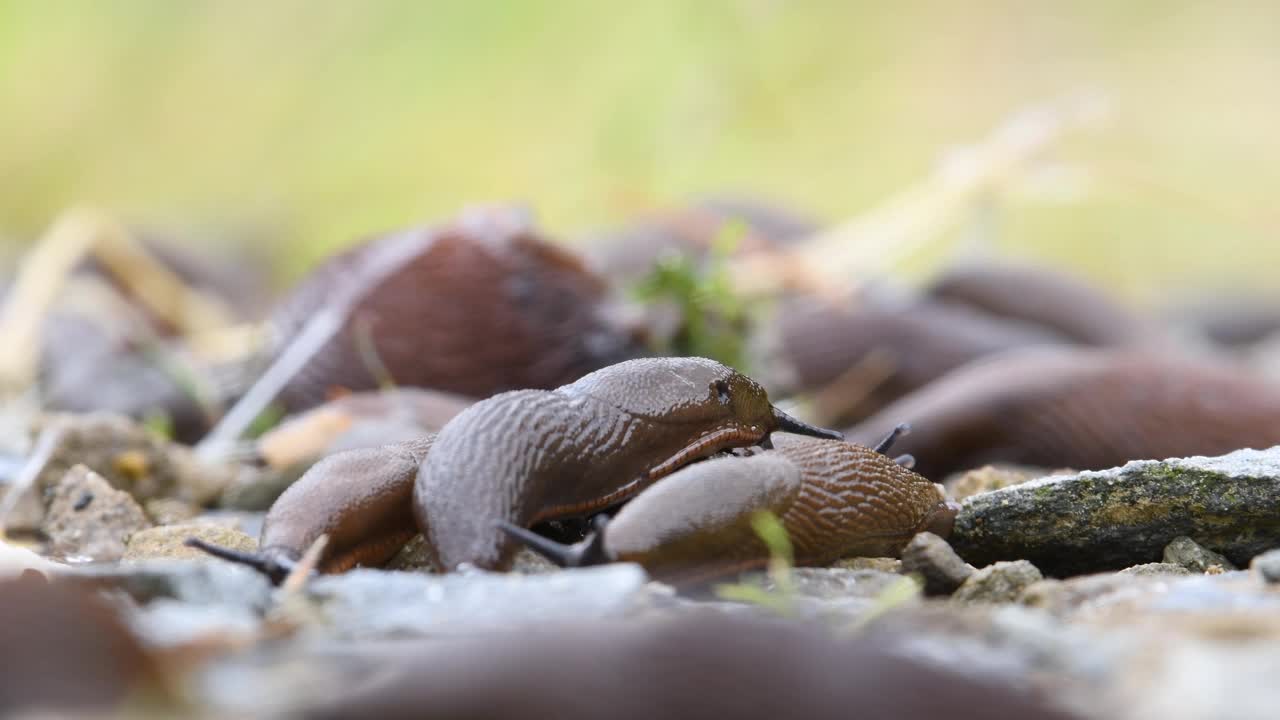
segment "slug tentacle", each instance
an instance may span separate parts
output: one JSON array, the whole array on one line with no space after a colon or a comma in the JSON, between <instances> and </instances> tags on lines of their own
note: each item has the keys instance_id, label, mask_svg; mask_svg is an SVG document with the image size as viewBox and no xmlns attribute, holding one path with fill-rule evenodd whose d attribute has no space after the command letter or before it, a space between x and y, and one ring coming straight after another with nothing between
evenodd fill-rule
<instances>
[{"instance_id":1,"label":"slug tentacle","mask_svg":"<svg viewBox=\"0 0 1280 720\"><path fill-rule=\"evenodd\" d=\"M882 454L887 454L897 439L910 433L912 426L908 423L904 422L898 424L881 440L871 448L876 452Z\"/></svg>"},{"instance_id":2,"label":"slug tentacle","mask_svg":"<svg viewBox=\"0 0 1280 720\"><path fill-rule=\"evenodd\" d=\"M777 431L828 439L843 440L844 436L842 432L818 427L799 420L780 410L775 407L773 411L774 418L777 423Z\"/></svg>"},{"instance_id":3,"label":"slug tentacle","mask_svg":"<svg viewBox=\"0 0 1280 720\"><path fill-rule=\"evenodd\" d=\"M897 456L894 458L894 462L898 465L908 470L913 469L916 463L915 457L908 453Z\"/></svg>"},{"instance_id":4,"label":"slug tentacle","mask_svg":"<svg viewBox=\"0 0 1280 720\"><path fill-rule=\"evenodd\" d=\"M606 516L598 515L592 521L593 530L583 541L570 545L557 542L520 526L504 521L496 523L497 527L510 537L560 567L579 567L603 564L611 561L604 547L604 529L608 521Z\"/></svg>"},{"instance_id":5,"label":"slug tentacle","mask_svg":"<svg viewBox=\"0 0 1280 720\"><path fill-rule=\"evenodd\" d=\"M220 559L250 567L268 578L273 585L280 585L292 570L295 564L280 558L275 558L259 553L248 553L212 544L195 537L188 537L183 545L197 549Z\"/></svg>"}]
</instances>

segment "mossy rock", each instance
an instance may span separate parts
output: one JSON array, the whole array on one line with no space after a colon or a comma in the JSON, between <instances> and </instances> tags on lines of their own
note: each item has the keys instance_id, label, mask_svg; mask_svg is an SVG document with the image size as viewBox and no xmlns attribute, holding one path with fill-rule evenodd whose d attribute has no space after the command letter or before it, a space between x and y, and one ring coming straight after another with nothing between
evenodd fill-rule
<instances>
[{"instance_id":1,"label":"mossy rock","mask_svg":"<svg viewBox=\"0 0 1280 720\"><path fill-rule=\"evenodd\" d=\"M1161 560L1164 547L1178 536L1191 536L1242 567L1256 554L1280 545L1280 447L1269 450L1243 450L1215 458L1196 457L1161 461L1136 461L1119 468L1043 479L971 497L964 501L949 542L966 561L979 566L1002 560L1028 559L1048 575L1060 577L1122 568Z\"/></svg>"}]
</instances>

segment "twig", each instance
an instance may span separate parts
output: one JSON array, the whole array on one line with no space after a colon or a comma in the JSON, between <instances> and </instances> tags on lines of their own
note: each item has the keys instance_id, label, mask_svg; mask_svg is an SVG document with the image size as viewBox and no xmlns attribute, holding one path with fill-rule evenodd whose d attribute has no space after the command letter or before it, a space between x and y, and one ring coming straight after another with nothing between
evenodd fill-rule
<instances>
[{"instance_id":1,"label":"twig","mask_svg":"<svg viewBox=\"0 0 1280 720\"><path fill-rule=\"evenodd\" d=\"M329 541L329 535L321 534L311 545L294 567L281 585L281 592L287 596L296 594L300 590L317 566L323 552Z\"/></svg>"},{"instance_id":2,"label":"twig","mask_svg":"<svg viewBox=\"0 0 1280 720\"><path fill-rule=\"evenodd\" d=\"M61 423L56 421L42 430L29 457L14 482L10 484L7 492L0 501L0 540L4 539L10 515L19 502L28 492L47 465L64 434L64 429Z\"/></svg>"},{"instance_id":3,"label":"twig","mask_svg":"<svg viewBox=\"0 0 1280 720\"><path fill-rule=\"evenodd\" d=\"M977 144L952 152L933 174L869 212L824 231L787 250L760 257L748 255L739 260L734 276L752 292L774 292L796 286L839 298L849 290L849 277L867 277L882 273L938 236L941 230L952 224L974 198L1011 183L1041 154L1068 131L1082 127L1097 119L1103 106L1097 96L1079 95L1018 112Z\"/></svg>"},{"instance_id":4,"label":"twig","mask_svg":"<svg viewBox=\"0 0 1280 720\"><path fill-rule=\"evenodd\" d=\"M0 391L11 391L32 385L37 375L42 322L74 269L86 256L92 255L147 308L182 333L214 328L228 323L230 315L220 304L186 286L184 282L147 252L118 221L103 213L78 207L61 213L23 261L15 286L0 311L0 336L6 344L6 352L0 356Z\"/></svg>"},{"instance_id":5,"label":"twig","mask_svg":"<svg viewBox=\"0 0 1280 720\"><path fill-rule=\"evenodd\" d=\"M211 461L225 456L252 423L311 359L348 321L358 301L415 256L426 251L435 240L435 234L408 230L405 234L385 238L364 256L364 264L355 269L328 301L313 314L298 333L288 343L264 373L196 447L196 453L201 459Z\"/></svg>"}]
</instances>

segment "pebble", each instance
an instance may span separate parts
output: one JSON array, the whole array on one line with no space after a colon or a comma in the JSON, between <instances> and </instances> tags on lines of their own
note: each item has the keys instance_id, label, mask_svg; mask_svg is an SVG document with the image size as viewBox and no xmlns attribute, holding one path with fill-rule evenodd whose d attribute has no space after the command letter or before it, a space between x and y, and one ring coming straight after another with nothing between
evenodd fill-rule
<instances>
[{"instance_id":1,"label":"pebble","mask_svg":"<svg viewBox=\"0 0 1280 720\"><path fill-rule=\"evenodd\" d=\"M170 525L189 521L200 514L200 508L189 502L171 498L159 498L146 501L143 506L147 514L156 525Z\"/></svg>"},{"instance_id":2,"label":"pebble","mask_svg":"<svg viewBox=\"0 0 1280 720\"><path fill-rule=\"evenodd\" d=\"M1181 536L1173 539L1163 550L1163 562L1177 564L1193 572L1205 573L1215 566L1224 571L1232 571L1238 568L1223 555L1204 548L1189 537Z\"/></svg>"},{"instance_id":3,"label":"pebble","mask_svg":"<svg viewBox=\"0 0 1280 720\"><path fill-rule=\"evenodd\" d=\"M234 465L205 464L197 460L190 449L159 437L128 417L106 413L90 413L82 415L50 414L41 419L37 432L52 443L49 456L32 483L15 502L17 508L5 521L8 530L28 531L37 529L44 521L44 505L38 500L75 465L83 464L102 476L111 486L127 492L140 502L162 498L177 498L199 505L211 503L240 470Z\"/></svg>"},{"instance_id":4,"label":"pebble","mask_svg":"<svg viewBox=\"0 0 1280 720\"><path fill-rule=\"evenodd\" d=\"M888 573L902 573L902 561L896 558L854 557L839 560L832 564L831 568L853 570L875 570Z\"/></svg>"},{"instance_id":5,"label":"pebble","mask_svg":"<svg viewBox=\"0 0 1280 720\"><path fill-rule=\"evenodd\" d=\"M1280 547L1260 554L1254 557L1250 564L1250 570L1254 572L1264 581L1268 583L1280 583Z\"/></svg>"},{"instance_id":6,"label":"pebble","mask_svg":"<svg viewBox=\"0 0 1280 720\"><path fill-rule=\"evenodd\" d=\"M949 595L962 585L975 571L973 567L964 562L944 539L932 533L924 532L916 535L909 543L902 553L902 570L904 574L917 574L924 580L924 593L931 596Z\"/></svg>"},{"instance_id":7,"label":"pebble","mask_svg":"<svg viewBox=\"0 0 1280 720\"><path fill-rule=\"evenodd\" d=\"M1159 563L1148 563L1131 566L1120 571L1118 574L1136 576L1182 575L1191 575L1193 572L1183 565L1169 562L1161 562Z\"/></svg>"},{"instance_id":8,"label":"pebble","mask_svg":"<svg viewBox=\"0 0 1280 720\"><path fill-rule=\"evenodd\" d=\"M1025 560L1008 562L998 562L973 572L952 595L951 600L962 605L1010 603L1016 601L1023 590L1043 579L1041 572L1031 563Z\"/></svg>"},{"instance_id":9,"label":"pebble","mask_svg":"<svg viewBox=\"0 0 1280 720\"><path fill-rule=\"evenodd\" d=\"M153 559L206 559L209 555L184 544L188 538L193 537L233 550L251 552L257 549L257 541L243 532L215 524L195 522L155 527L137 532L130 538L123 559L129 562Z\"/></svg>"},{"instance_id":10,"label":"pebble","mask_svg":"<svg viewBox=\"0 0 1280 720\"><path fill-rule=\"evenodd\" d=\"M1003 465L988 465L951 476L944 482L950 496L958 501L974 495L1020 484L1050 474L1047 470L1001 464Z\"/></svg>"},{"instance_id":11,"label":"pebble","mask_svg":"<svg viewBox=\"0 0 1280 720\"><path fill-rule=\"evenodd\" d=\"M104 478L83 465L77 465L70 469L56 486L41 530L50 540L50 554L80 562L90 561L103 562L119 560L124 554L130 536L151 526L144 512L130 494L113 488Z\"/></svg>"}]
</instances>

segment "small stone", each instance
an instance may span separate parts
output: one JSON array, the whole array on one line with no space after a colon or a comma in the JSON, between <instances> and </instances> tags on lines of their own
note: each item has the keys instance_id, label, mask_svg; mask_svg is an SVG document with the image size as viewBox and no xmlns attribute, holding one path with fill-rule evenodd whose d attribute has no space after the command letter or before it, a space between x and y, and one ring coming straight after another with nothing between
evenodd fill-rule
<instances>
[{"instance_id":1,"label":"small stone","mask_svg":"<svg viewBox=\"0 0 1280 720\"><path fill-rule=\"evenodd\" d=\"M559 567L544 557L526 548L521 548L514 557L512 565L512 572L527 574L539 574L560 571Z\"/></svg>"},{"instance_id":2,"label":"small stone","mask_svg":"<svg viewBox=\"0 0 1280 720\"><path fill-rule=\"evenodd\" d=\"M129 541L123 559L129 562L154 559L208 559L208 554L183 544L188 538L193 537L236 551L251 552L257 550L257 543L253 538L241 532L217 525L202 523L187 523L152 528L135 533Z\"/></svg>"},{"instance_id":3,"label":"small stone","mask_svg":"<svg viewBox=\"0 0 1280 720\"><path fill-rule=\"evenodd\" d=\"M427 551L426 542L422 535L418 534L408 541L385 566L386 570L415 571L429 573L435 572L432 562Z\"/></svg>"},{"instance_id":4,"label":"small stone","mask_svg":"<svg viewBox=\"0 0 1280 720\"><path fill-rule=\"evenodd\" d=\"M1250 564L1250 569L1255 572L1267 583L1275 583L1280 582L1280 547L1260 554L1254 557Z\"/></svg>"},{"instance_id":5,"label":"small stone","mask_svg":"<svg viewBox=\"0 0 1280 720\"><path fill-rule=\"evenodd\" d=\"M1013 603L1024 589L1043 579L1041 572L1031 562L1024 560L1007 562L998 562L973 572L952 595L952 601L965 605L980 604Z\"/></svg>"},{"instance_id":6,"label":"small stone","mask_svg":"<svg viewBox=\"0 0 1280 720\"><path fill-rule=\"evenodd\" d=\"M1222 555L1202 547L1191 538L1186 536L1179 536L1166 545L1163 552L1163 562L1177 564L1193 572L1207 572L1210 567L1219 566L1219 572L1225 570L1237 570L1236 566Z\"/></svg>"},{"instance_id":7,"label":"small stone","mask_svg":"<svg viewBox=\"0 0 1280 720\"><path fill-rule=\"evenodd\" d=\"M191 520L200 514L200 508L188 502L172 498L158 498L144 502L144 508L148 516L158 525L171 525L186 522Z\"/></svg>"},{"instance_id":8,"label":"small stone","mask_svg":"<svg viewBox=\"0 0 1280 720\"><path fill-rule=\"evenodd\" d=\"M958 501L974 495L1023 483L1040 476L1030 469L1001 465L988 465L967 471L949 477L944 484L947 488L948 494Z\"/></svg>"},{"instance_id":9,"label":"small stone","mask_svg":"<svg viewBox=\"0 0 1280 720\"><path fill-rule=\"evenodd\" d=\"M50 555L86 561L116 561L123 556L130 536L152 525L141 508L129 493L114 489L104 478L83 465L75 465L54 488L53 496L41 531L51 540Z\"/></svg>"},{"instance_id":10,"label":"small stone","mask_svg":"<svg viewBox=\"0 0 1280 720\"><path fill-rule=\"evenodd\" d=\"M975 571L973 567L964 562L944 539L932 533L924 532L916 535L903 551L902 566L904 574L918 574L924 579L924 591L927 596L949 595L962 585Z\"/></svg>"},{"instance_id":11,"label":"small stone","mask_svg":"<svg viewBox=\"0 0 1280 720\"><path fill-rule=\"evenodd\" d=\"M850 570L873 570L888 573L902 573L902 561L896 558L853 557L842 559L833 563L832 568Z\"/></svg>"},{"instance_id":12,"label":"small stone","mask_svg":"<svg viewBox=\"0 0 1280 720\"><path fill-rule=\"evenodd\" d=\"M1122 570L1117 573L1123 575L1142 576L1177 575L1189 575L1193 574L1191 570L1180 564L1165 562L1158 563L1150 563L1135 565Z\"/></svg>"},{"instance_id":13,"label":"small stone","mask_svg":"<svg viewBox=\"0 0 1280 720\"><path fill-rule=\"evenodd\" d=\"M38 528L44 519L41 497L77 464L83 464L102 476L110 486L127 492L140 502L158 498L176 497L200 505L212 502L240 469L238 465L200 462L189 448L158 437L130 418L108 413L50 414L43 417L35 429L39 434L35 447L48 446L48 456L35 480L17 501L24 511L12 514L7 520L8 530L26 531Z\"/></svg>"}]
</instances>

